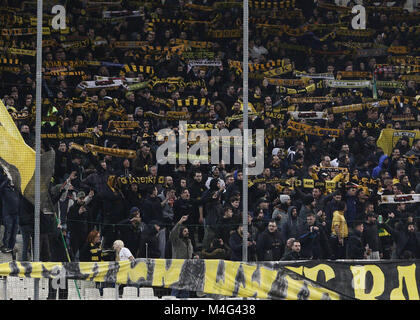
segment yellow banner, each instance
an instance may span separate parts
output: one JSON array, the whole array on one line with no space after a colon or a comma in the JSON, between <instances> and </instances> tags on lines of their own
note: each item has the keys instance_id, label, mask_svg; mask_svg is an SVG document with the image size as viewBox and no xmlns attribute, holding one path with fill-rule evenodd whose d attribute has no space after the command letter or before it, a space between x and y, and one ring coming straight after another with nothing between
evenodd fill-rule
<instances>
[{"instance_id":1,"label":"yellow banner","mask_svg":"<svg viewBox=\"0 0 420 320\"><path fill-rule=\"evenodd\" d=\"M12 180L15 185L23 193L34 175L35 167L35 151L25 143L20 133L7 110L2 101L0 101L0 164L6 172L6 173Z\"/></svg>"},{"instance_id":2,"label":"yellow banner","mask_svg":"<svg viewBox=\"0 0 420 320\"><path fill-rule=\"evenodd\" d=\"M388 128L382 130L380 135L377 141L377 146L381 148L386 155L390 156L393 149L396 145L401 137L406 136L409 138L409 144L412 145L413 141L420 138L420 130L397 130Z\"/></svg>"}]
</instances>

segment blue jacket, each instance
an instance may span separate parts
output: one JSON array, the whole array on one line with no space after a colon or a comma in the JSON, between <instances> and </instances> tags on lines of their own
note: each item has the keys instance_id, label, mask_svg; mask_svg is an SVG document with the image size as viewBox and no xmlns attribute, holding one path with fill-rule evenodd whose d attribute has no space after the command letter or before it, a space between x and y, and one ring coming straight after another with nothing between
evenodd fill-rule
<instances>
[{"instance_id":1,"label":"blue jacket","mask_svg":"<svg viewBox=\"0 0 420 320\"><path fill-rule=\"evenodd\" d=\"M378 166L375 167L372 172L372 178L376 179L377 178L378 178L380 172L383 168L384 161L389 157L386 155L382 155L379 160L379 162Z\"/></svg>"}]
</instances>

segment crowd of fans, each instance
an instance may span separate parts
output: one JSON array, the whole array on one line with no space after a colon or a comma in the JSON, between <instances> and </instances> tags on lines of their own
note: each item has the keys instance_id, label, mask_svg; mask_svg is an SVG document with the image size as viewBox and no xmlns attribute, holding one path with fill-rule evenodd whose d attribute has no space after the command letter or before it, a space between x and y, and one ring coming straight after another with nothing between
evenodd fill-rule
<instances>
[{"instance_id":1,"label":"crowd of fans","mask_svg":"<svg viewBox=\"0 0 420 320\"><path fill-rule=\"evenodd\" d=\"M55 39L55 44L46 43L43 47L44 76L42 84L43 104L43 134L76 134L94 131L97 146L137 151L135 158L106 155L73 146L94 142L89 137L43 138L42 151L55 150L55 166L50 192L59 219L58 228L54 216L41 214L41 261L66 260L60 232L64 234L72 259L83 261L107 260L115 240L122 240L134 257L189 259L193 258L242 260L243 227L242 220L243 166L228 164L203 164L201 160L186 164L157 164L156 151L160 144L153 134L163 128L178 128L178 121L166 117L167 111L182 111L206 115L188 123L214 124L219 128L242 129L242 74L228 60L242 61L242 37L216 38L209 30L241 30L242 8L234 5L206 10L199 6L212 8L213 1L194 2L195 7L182 0L167 0L163 6L155 0L142 5L135 1L123 1L118 5L95 5L94 1L68 0L67 7L68 34L53 33L46 39ZM377 88L377 100L389 99L393 96L407 97L386 107L343 113L328 113L327 119L305 120L306 124L343 130L339 138L329 135L295 134L287 129L288 114L283 111L293 107L299 111L328 111L331 107L362 103L365 97L372 98L372 88L334 88L319 86L313 91L295 94L269 82L258 70L249 80L250 113L249 128L270 130L283 129L291 134L266 136L264 152L264 171L248 189L248 261L315 259L404 259L420 257L420 241L417 231L420 203L380 204L380 195L420 193L420 140L406 137L400 138L389 156L375 143L384 127L412 129L405 121L392 120L395 115L419 116L415 98L419 89L418 80L406 80L404 88ZM373 74L378 64L386 64L393 54L357 57L348 46L369 44L374 47L405 46L414 60L418 34L407 27L416 24L416 19L397 20L393 10L368 10L368 28L374 32L365 38L353 34L325 37L339 22L350 29L352 15L321 6L319 1L296 1L292 7L276 10L250 9L249 63L260 64L280 60L307 74L367 71ZM35 57L21 56L22 69L15 73L4 71L1 77L1 96L27 144L34 147ZM153 66L154 74L129 70L123 76L144 82L154 78L182 77L187 86L163 83L131 90L124 86L116 88L84 88L80 82L94 80L94 76L119 77L123 65ZM140 46L173 47L180 44L174 39L207 42L209 47L187 51L196 57L222 61L222 65L189 67L183 52L162 52L119 46L118 42L142 42ZM21 260L28 260L29 241L33 233L33 212L21 205L17 219L24 241ZM270 183L272 178L344 182L336 188L298 186L292 183ZM297 28L305 24L326 27L299 33L262 29L261 23L284 25ZM51 74L53 64L66 61L96 61L100 64L80 64L57 75ZM189 97L205 98L206 104L186 106L168 105L162 101L185 99ZM105 20L101 13L105 11L139 10L139 15ZM3 238L3 253L13 249L17 226ZM29 35L7 38L18 46L26 42L34 50L35 38ZM377 80L396 81L401 74L390 70L376 73ZM112 121L137 121L138 128L115 130ZM334 97L331 101L292 103L291 98ZM173 23L168 19L206 21L211 23ZM374 179L375 183L362 185L362 178ZM279 79L292 79L292 73L284 73ZM153 177L144 182L129 177ZM1 201L6 204L6 191L1 191ZM7 188L7 179L3 178L0 190ZM344 173L325 168L347 168ZM83 75L69 75L68 71L81 71ZM282 114L286 117L270 117L263 114ZM319 82L315 76L309 80L308 85ZM65 45L86 40L84 45ZM98 108L81 107L77 104L94 105ZM8 206L3 205L3 217L7 215ZM395 1L395 9L404 3ZM113 132L114 136L100 133Z\"/></svg>"}]
</instances>

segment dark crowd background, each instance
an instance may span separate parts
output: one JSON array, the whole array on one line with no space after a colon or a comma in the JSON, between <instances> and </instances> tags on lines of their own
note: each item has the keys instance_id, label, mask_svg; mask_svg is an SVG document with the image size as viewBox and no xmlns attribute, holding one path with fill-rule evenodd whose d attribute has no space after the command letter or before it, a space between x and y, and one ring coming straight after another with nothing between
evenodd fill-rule
<instances>
[{"instance_id":1,"label":"dark crowd background","mask_svg":"<svg viewBox=\"0 0 420 320\"><path fill-rule=\"evenodd\" d=\"M92 139L80 137L65 139L42 139L43 152L53 148L56 153L54 173L49 192L59 220L58 227L53 215L41 214L41 261L67 260L61 236L62 231L72 260L95 261L110 259L113 241L120 238L135 257L168 258L242 259L242 166L229 164L205 165L198 161L184 165L159 165L156 160L156 150L160 144L153 133L163 128L177 128L179 122L165 118L166 111L187 111L191 113L206 113L206 117L189 123L211 123L221 128L242 128L242 120L226 121L230 117L242 114L242 75L229 66L228 60L242 61L242 38L215 38L209 35L209 30L239 29L242 19L242 8L234 7L210 11L199 10L180 0L167 0L164 5L154 2L121 1L120 6L94 5L92 1L68 0L66 4L69 34L54 33L46 39L54 39L57 44L43 47L44 72L50 72L47 63L78 60L109 62L101 65L84 65L70 70L84 71L84 77L60 75L44 76L42 83L43 104L42 115L57 117L43 122L42 134L84 133L91 127L96 132L117 132L110 124L119 120L138 121L139 127L117 133L129 135L130 139L97 134L97 145L111 148L136 150L136 158L130 159L75 149L70 145L92 143ZM420 192L420 140L401 138L388 157L376 143L382 128L389 124L392 128L411 129L404 121L392 121L392 115L412 114L417 120L419 111L414 102L419 90L418 81L406 81L405 89L378 89L378 101L390 93L411 98L393 106L339 114L329 114L327 119L308 122L322 127L343 129L341 137L306 135L265 139L264 170L260 176L249 178L311 179L322 181L340 178L333 172L318 170L323 167L348 168L349 176L341 188L330 190L257 182L248 189L248 257L249 261L316 259L404 259L420 257L420 244L418 234L419 203L379 205L380 194L396 195ZM263 64L271 60L285 59L297 70L311 74L344 71L374 71L376 65L386 63L390 55L358 58L353 55L335 53L349 48L342 43L358 41L380 46L405 46L414 52L418 45L418 35L407 27L417 25L418 19L391 20L392 11L372 11L368 12L368 28L374 30L374 34L366 38L345 37L320 40L329 31L273 35L250 23L249 44L250 63ZM303 103L298 105L298 111L322 111L331 107L361 103L363 97L372 97L372 89L340 89L324 87L299 95L289 95L260 77L249 79L249 100L257 113L280 112L291 105L290 98L334 96L337 100L324 103ZM25 200L17 198L7 177L3 172L0 183L3 224L6 230L2 250L7 254L14 248L17 231L22 234L24 245L21 260L30 260L30 240L33 236L33 212ZM153 66L157 78L182 77L185 82L204 80L205 87L194 85L180 88L163 84L131 91L124 88L91 90L77 87L82 80L93 80L95 75L120 77L121 65ZM0 96L11 114L32 115L35 107L35 58L30 56L18 56L22 65L18 72L1 71ZM318 1L296 1L292 8L276 10L250 9L251 18L265 19L271 24L288 25L295 29L305 24L332 25L343 21L351 31L350 17L341 17L341 12L320 7ZM144 41L145 45L169 47L174 45L172 39L212 42L216 45L204 51L214 53L210 60L221 59L222 66L188 68L188 60L175 52L156 59L157 53L113 46L117 41ZM249 129L287 128L287 120L257 116L249 120ZM191 97L208 99L210 104L185 107L167 106L153 99L184 99ZM27 144L34 148L34 118L29 117L15 121ZM107 10L141 10L141 16L111 21L103 21L101 12ZM116 186L109 182L111 177L165 177L158 183L129 183ZM21 48L35 50L35 36L1 37ZM163 19L213 21L212 25L167 23ZM384 72L378 74L378 79L390 81L398 79L399 73ZM363 178L373 178L380 182L366 189L358 183ZM149 74L128 71L124 77L139 77L143 82L150 78ZM99 109L77 108L73 104L86 102L99 105ZM65 47L63 43L90 40L84 47ZM282 10L301 13L301 18L291 18L286 14L281 16ZM5 7L23 8L15 1L2 2ZM311 54L283 44L312 48ZM194 4L211 7L214 1L195 1ZM145 115L149 111L164 116L160 118ZM93 45L98 40L106 41L106 45ZM394 7L401 7L405 2L395 1ZM152 19L162 19L151 26ZM281 78L292 78L287 73Z\"/></svg>"}]
</instances>

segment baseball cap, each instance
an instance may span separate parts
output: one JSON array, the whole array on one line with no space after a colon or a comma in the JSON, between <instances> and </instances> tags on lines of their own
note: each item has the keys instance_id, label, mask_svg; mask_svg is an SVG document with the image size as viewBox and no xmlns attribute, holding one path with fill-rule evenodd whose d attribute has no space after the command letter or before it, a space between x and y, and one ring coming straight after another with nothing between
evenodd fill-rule
<instances>
[{"instance_id":1,"label":"baseball cap","mask_svg":"<svg viewBox=\"0 0 420 320\"><path fill-rule=\"evenodd\" d=\"M138 211L139 212L140 211L138 207L132 207L130 210L130 215L131 215L136 212Z\"/></svg>"},{"instance_id":2,"label":"baseball cap","mask_svg":"<svg viewBox=\"0 0 420 320\"><path fill-rule=\"evenodd\" d=\"M77 198L84 198L85 196L85 192L83 191L79 191L77 194Z\"/></svg>"}]
</instances>

